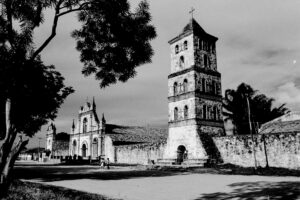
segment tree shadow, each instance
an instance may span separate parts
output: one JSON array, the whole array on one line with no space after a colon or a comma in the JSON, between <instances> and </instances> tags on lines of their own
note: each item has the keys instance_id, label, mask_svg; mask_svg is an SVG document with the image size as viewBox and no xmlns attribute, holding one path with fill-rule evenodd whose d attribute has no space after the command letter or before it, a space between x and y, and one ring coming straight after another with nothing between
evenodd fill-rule
<instances>
[{"instance_id":1,"label":"tree shadow","mask_svg":"<svg viewBox=\"0 0 300 200\"><path fill-rule=\"evenodd\" d=\"M74 166L62 167L43 167L37 166L39 167L16 167L13 172L14 177L15 179L38 180L42 182L47 182L67 180L89 179L104 180L115 180L136 178L155 177L171 176L173 175L182 174L183 170L178 170L174 171L170 170L142 170L136 169L120 170L118 171L102 169L95 167L94 168L81 166L83 167Z\"/></svg>"},{"instance_id":2,"label":"tree shadow","mask_svg":"<svg viewBox=\"0 0 300 200\"><path fill-rule=\"evenodd\" d=\"M254 200L258 199L265 200L295 200L300 199L300 182L266 182L263 181L259 182L246 182L236 183L227 185L233 189L230 193L223 193L217 192L219 193L204 194L200 197L194 200L207 200L211 199L216 200L225 200L229 199L242 200Z\"/></svg>"}]
</instances>

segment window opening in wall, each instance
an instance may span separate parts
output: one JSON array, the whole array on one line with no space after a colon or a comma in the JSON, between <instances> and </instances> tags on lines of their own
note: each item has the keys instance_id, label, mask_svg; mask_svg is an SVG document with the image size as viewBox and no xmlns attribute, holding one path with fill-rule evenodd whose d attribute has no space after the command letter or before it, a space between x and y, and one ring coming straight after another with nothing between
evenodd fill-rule
<instances>
[{"instance_id":1,"label":"window opening in wall","mask_svg":"<svg viewBox=\"0 0 300 200\"><path fill-rule=\"evenodd\" d=\"M176 95L178 94L178 85L176 81L173 86L173 90L175 96Z\"/></svg>"},{"instance_id":2,"label":"window opening in wall","mask_svg":"<svg viewBox=\"0 0 300 200\"><path fill-rule=\"evenodd\" d=\"M218 112L217 114L218 110L216 106L215 106L213 110L213 115L215 120L218 120L218 115L217 117Z\"/></svg>"},{"instance_id":3,"label":"window opening in wall","mask_svg":"<svg viewBox=\"0 0 300 200\"><path fill-rule=\"evenodd\" d=\"M188 83L187 79L184 79L183 86L183 92L187 92L188 90Z\"/></svg>"},{"instance_id":4,"label":"window opening in wall","mask_svg":"<svg viewBox=\"0 0 300 200\"><path fill-rule=\"evenodd\" d=\"M188 48L188 42L186 41L184 41L184 50L187 50Z\"/></svg>"},{"instance_id":5,"label":"window opening in wall","mask_svg":"<svg viewBox=\"0 0 300 200\"><path fill-rule=\"evenodd\" d=\"M209 59L207 55L204 55L204 67L207 68L208 68L210 64Z\"/></svg>"},{"instance_id":6,"label":"window opening in wall","mask_svg":"<svg viewBox=\"0 0 300 200\"><path fill-rule=\"evenodd\" d=\"M206 82L204 77L202 80L202 90L205 94L206 90Z\"/></svg>"},{"instance_id":7,"label":"window opening in wall","mask_svg":"<svg viewBox=\"0 0 300 200\"><path fill-rule=\"evenodd\" d=\"M216 94L216 83L213 79L212 84L212 93L215 94Z\"/></svg>"},{"instance_id":8,"label":"window opening in wall","mask_svg":"<svg viewBox=\"0 0 300 200\"><path fill-rule=\"evenodd\" d=\"M179 46L177 44L175 47L175 54L178 54L179 52Z\"/></svg>"},{"instance_id":9,"label":"window opening in wall","mask_svg":"<svg viewBox=\"0 0 300 200\"><path fill-rule=\"evenodd\" d=\"M187 119L188 117L188 107L189 106L185 105L184 110L184 119Z\"/></svg>"},{"instance_id":10,"label":"window opening in wall","mask_svg":"<svg viewBox=\"0 0 300 200\"><path fill-rule=\"evenodd\" d=\"M174 112L174 120L177 121L178 119L178 109L179 108L175 107Z\"/></svg>"},{"instance_id":11,"label":"window opening in wall","mask_svg":"<svg viewBox=\"0 0 300 200\"><path fill-rule=\"evenodd\" d=\"M184 59L184 56L180 56L179 65L180 67L184 67L184 61L185 63Z\"/></svg>"},{"instance_id":12,"label":"window opening in wall","mask_svg":"<svg viewBox=\"0 0 300 200\"><path fill-rule=\"evenodd\" d=\"M83 123L83 133L86 133L87 131L87 120L88 119L84 118Z\"/></svg>"},{"instance_id":13,"label":"window opening in wall","mask_svg":"<svg viewBox=\"0 0 300 200\"><path fill-rule=\"evenodd\" d=\"M205 105L203 105L203 119L206 119L207 115L206 113L207 109L207 106Z\"/></svg>"}]
</instances>

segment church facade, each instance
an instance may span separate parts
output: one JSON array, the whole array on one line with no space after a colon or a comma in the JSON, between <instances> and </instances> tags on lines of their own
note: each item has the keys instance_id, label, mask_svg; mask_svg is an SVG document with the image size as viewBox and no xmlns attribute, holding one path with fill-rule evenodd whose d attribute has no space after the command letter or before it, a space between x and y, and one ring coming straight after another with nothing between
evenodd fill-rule
<instances>
[{"instance_id":1,"label":"church facade","mask_svg":"<svg viewBox=\"0 0 300 200\"><path fill-rule=\"evenodd\" d=\"M205 149L202 139L202 135L216 136L220 136L224 134L224 127L222 113L221 75L217 70L216 42L218 38L206 33L198 23L193 18L178 36L169 41L171 54L171 72L168 78L168 90L169 121L168 138L164 156L165 162L175 162L179 164L186 162L190 164L201 164L210 157Z\"/></svg>"},{"instance_id":2,"label":"church facade","mask_svg":"<svg viewBox=\"0 0 300 200\"><path fill-rule=\"evenodd\" d=\"M106 122L103 114L101 121L99 119L96 110L96 105L94 99L92 103L88 102L84 105L80 107L77 120L73 122L70 135L69 155L74 156L80 156L83 158L99 159L99 156L104 156L105 134L105 124Z\"/></svg>"}]
</instances>

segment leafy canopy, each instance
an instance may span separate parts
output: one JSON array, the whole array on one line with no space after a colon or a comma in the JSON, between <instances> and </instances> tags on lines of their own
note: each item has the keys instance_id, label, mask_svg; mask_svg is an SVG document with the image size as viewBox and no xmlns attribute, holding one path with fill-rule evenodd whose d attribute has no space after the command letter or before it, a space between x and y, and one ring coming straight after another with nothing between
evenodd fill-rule
<instances>
[{"instance_id":1,"label":"leafy canopy","mask_svg":"<svg viewBox=\"0 0 300 200\"><path fill-rule=\"evenodd\" d=\"M1 55L0 62L0 89L1 95L0 99L1 109L3 112L6 108L4 107L6 98L9 97L12 99L11 121L13 122L14 130L19 133L24 133L28 136L31 136L39 130L42 125L46 124L49 119L54 120L57 114L58 109L68 95L72 93L73 89L64 85L64 79L59 72L58 73L52 65L48 66L44 65L43 62L38 59L32 61L24 59L19 56L16 58L14 63L11 63L9 57L5 58ZM0 137L4 138L5 122L4 117L6 116L1 111L1 121L0 126L1 133Z\"/></svg>"},{"instance_id":2,"label":"leafy canopy","mask_svg":"<svg viewBox=\"0 0 300 200\"><path fill-rule=\"evenodd\" d=\"M255 133L255 130L263 124L289 112L289 109L285 107L285 104L281 104L281 105L277 107L273 105L275 100L272 98L270 98L263 94L259 94L258 91L253 89L249 84L241 83L236 90L230 89L225 90L225 96L223 100L223 107L232 114L224 113L225 118L229 118L233 120L233 122L236 127L237 134L250 134L250 130L249 126L247 98L248 98L250 107L250 114L252 126L253 133Z\"/></svg>"},{"instance_id":3,"label":"leafy canopy","mask_svg":"<svg viewBox=\"0 0 300 200\"><path fill-rule=\"evenodd\" d=\"M84 65L82 72L86 76L94 74L96 79L100 81L100 87L105 87L118 81L124 82L136 75L136 67L151 61L153 53L150 41L156 37L155 28L150 24L151 20L148 3L144 1L140 2L137 8L132 13L128 0L0 0L0 90L1 94L0 101L0 132L3 139L5 127L5 102L8 97L12 100L12 122L16 131L25 133L30 136L49 120L56 117L58 109L66 97L73 92L73 88L64 86L64 78L56 71L52 65L46 66L40 58L40 54L55 37L59 19L65 15L74 12L78 12L78 19L82 25L78 30L74 30L72 35L77 42L77 48L81 54L81 60ZM44 21L44 13L46 9L54 9L53 24L49 35L41 45L37 46L34 41L33 33Z\"/></svg>"},{"instance_id":4,"label":"leafy canopy","mask_svg":"<svg viewBox=\"0 0 300 200\"><path fill-rule=\"evenodd\" d=\"M149 11L149 4L145 1L141 2L135 12L130 12L130 7L127 0L118 0L100 1L96 0L91 2L89 9L81 11L78 16L79 20L83 25L80 29L73 32L73 36L77 41L77 48L81 53L81 61L84 63L83 74L87 76L95 73L96 80L100 80L100 85L102 88L118 81L124 82L136 75L136 71L135 68L142 64L150 62L153 51L149 42L156 37L156 33L154 27L150 25L151 17Z\"/></svg>"}]
</instances>

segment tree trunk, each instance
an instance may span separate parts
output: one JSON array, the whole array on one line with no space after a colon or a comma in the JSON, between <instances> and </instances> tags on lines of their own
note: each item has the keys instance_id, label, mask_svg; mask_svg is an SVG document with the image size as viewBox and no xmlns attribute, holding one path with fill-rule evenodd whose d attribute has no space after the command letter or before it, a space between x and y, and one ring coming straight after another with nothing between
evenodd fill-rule
<instances>
[{"instance_id":1,"label":"tree trunk","mask_svg":"<svg viewBox=\"0 0 300 200\"><path fill-rule=\"evenodd\" d=\"M2 197L6 195L9 186L11 181L11 172L13 168L15 161L17 158L21 150L27 145L28 141L29 140L23 141L21 137L19 141L15 147L13 147L14 142L17 135L17 131L14 128L11 122L11 99L7 97L6 103L5 118L6 116L5 122L6 120L6 127L4 140L0 150L0 197Z\"/></svg>"},{"instance_id":2,"label":"tree trunk","mask_svg":"<svg viewBox=\"0 0 300 200\"><path fill-rule=\"evenodd\" d=\"M27 145L28 141L29 140L23 141L21 138L19 142L12 150L10 149L6 149L6 151L9 151L8 156L5 158L7 159L3 158L0 160L5 160L5 163L1 163L1 168L2 166L0 173L1 173L0 178L0 198L6 195L12 179L12 171L16 160L19 155L19 154L23 148ZM3 152L3 154L7 154L4 152Z\"/></svg>"}]
</instances>

